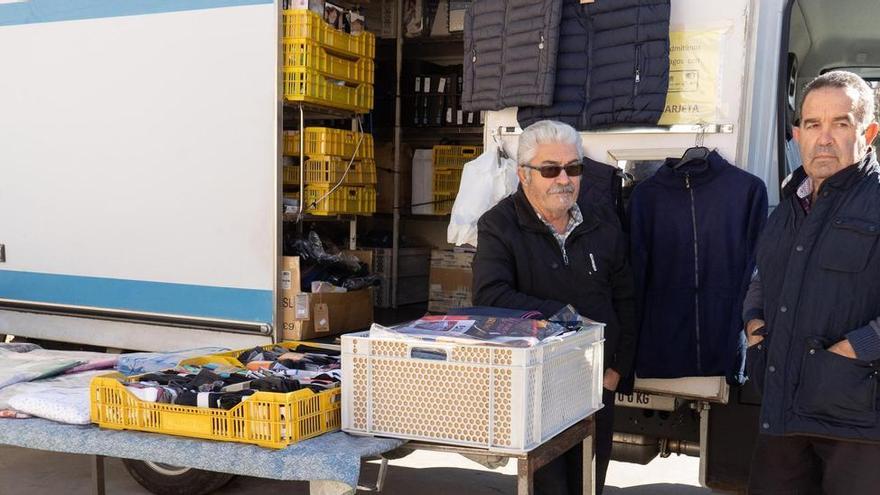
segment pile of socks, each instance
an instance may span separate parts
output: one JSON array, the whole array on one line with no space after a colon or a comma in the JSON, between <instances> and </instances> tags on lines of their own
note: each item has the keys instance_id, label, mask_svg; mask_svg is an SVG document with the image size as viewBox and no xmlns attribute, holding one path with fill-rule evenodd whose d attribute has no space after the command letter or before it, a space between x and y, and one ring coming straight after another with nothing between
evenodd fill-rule
<instances>
[{"instance_id":1,"label":"pile of socks","mask_svg":"<svg viewBox=\"0 0 880 495\"><path fill-rule=\"evenodd\" d=\"M258 391L285 393L308 389L316 393L341 386L340 352L304 345L300 345L292 349L276 346L269 350L257 347L241 353L238 358L245 368L234 368L222 365L208 364L200 367L192 366L181 366L174 369L140 375L137 382L126 383L127 389L142 401L222 409L231 409Z\"/></svg>"}]
</instances>

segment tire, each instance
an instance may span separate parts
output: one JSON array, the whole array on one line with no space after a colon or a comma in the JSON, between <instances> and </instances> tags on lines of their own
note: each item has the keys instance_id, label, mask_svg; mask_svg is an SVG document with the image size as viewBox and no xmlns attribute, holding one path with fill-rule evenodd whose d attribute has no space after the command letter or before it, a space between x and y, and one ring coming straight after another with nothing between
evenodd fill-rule
<instances>
[{"instance_id":1,"label":"tire","mask_svg":"<svg viewBox=\"0 0 880 495\"><path fill-rule=\"evenodd\" d=\"M206 495L220 489L231 481L234 475L226 473L221 473L190 468L184 468L158 463L126 459L122 459L123 464L131 476L142 486L155 495Z\"/></svg>"}]
</instances>

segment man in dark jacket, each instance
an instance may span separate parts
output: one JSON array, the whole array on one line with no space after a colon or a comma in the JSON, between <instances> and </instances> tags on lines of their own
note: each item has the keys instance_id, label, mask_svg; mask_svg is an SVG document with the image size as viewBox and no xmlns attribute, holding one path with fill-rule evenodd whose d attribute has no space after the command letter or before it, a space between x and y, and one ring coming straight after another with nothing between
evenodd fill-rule
<instances>
[{"instance_id":1,"label":"man in dark jacket","mask_svg":"<svg viewBox=\"0 0 880 495\"><path fill-rule=\"evenodd\" d=\"M582 170L583 150L579 134L568 125L552 121L540 121L526 128L520 137L518 154L520 189L484 214L478 222L478 248L473 264L473 304L538 311L548 318L569 303L582 315L606 323L605 336L604 408L597 414L597 492L601 493L611 450L614 394L621 377L630 374L635 347L634 291L632 277L626 258L627 249L625 237L616 222L596 213L595 206L586 201L577 202ZM575 448L536 473L536 494L581 493L581 448Z\"/></svg>"},{"instance_id":2,"label":"man in dark jacket","mask_svg":"<svg viewBox=\"0 0 880 495\"><path fill-rule=\"evenodd\" d=\"M880 259L877 245L880 232L880 169L870 145L879 131L874 116L874 95L870 87L855 74L834 70L815 79L805 88L799 127L793 130L804 162L783 188L783 199L771 215L757 247L757 271L745 302L744 316L749 343L747 366L750 378L763 393L759 435L751 469L750 492L756 494L868 494L880 491L880 428L877 390L880 361Z\"/></svg>"}]
</instances>

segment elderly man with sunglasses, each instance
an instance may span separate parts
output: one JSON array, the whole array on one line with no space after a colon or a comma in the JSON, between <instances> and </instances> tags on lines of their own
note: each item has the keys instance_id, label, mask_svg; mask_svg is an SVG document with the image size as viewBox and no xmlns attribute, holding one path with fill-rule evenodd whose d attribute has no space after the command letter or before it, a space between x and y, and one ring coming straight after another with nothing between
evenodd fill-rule
<instances>
[{"instance_id":1,"label":"elderly man with sunglasses","mask_svg":"<svg viewBox=\"0 0 880 495\"><path fill-rule=\"evenodd\" d=\"M626 239L618 225L597 211L597 207L585 201L578 202L584 155L580 135L571 127L558 121L538 121L524 130L520 137L518 153L520 188L483 215L478 224L478 244L473 266L473 301L475 305L538 311L547 318L570 303L581 315L606 323L605 342L604 407L597 415L597 493L601 494L611 450L614 395L622 376L630 374L634 356L636 335L633 279L626 257L627 249ZM536 494L581 494L581 451L576 447L536 473Z\"/></svg>"}]
</instances>

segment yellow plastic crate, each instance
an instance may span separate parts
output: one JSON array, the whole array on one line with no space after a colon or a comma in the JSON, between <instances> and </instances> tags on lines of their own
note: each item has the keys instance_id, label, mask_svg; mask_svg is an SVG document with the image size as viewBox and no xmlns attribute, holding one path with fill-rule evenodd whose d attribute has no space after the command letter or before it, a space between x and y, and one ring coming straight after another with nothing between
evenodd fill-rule
<instances>
[{"instance_id":1,"label":"yellow plastic crate","mask_svg":"<svg viewBox=\"0 0 880 495\"><path fill-rule=\"evenodd\" d=\"M335 185L342 180L342 184L349 185L374 185L377 181L376 165L374 160L354 160L349 168L349 159L327 156L316 156L306 161L306 167L304 177L306 184L328 184ZM299 166L294 166L285 167L285 185L299 185ZM348 167L348 174L344 173Z\"/></svg>"},{"instance_id":2,"label":"yellow plastic crate","mask_svg":"<svg viewBox=\"0 0 880 495\"><path fill-rule=\"evenodd\" d=\"M309 69L288 69L283 69L284 77L284 93L286 100L294 102L304 102L361 113L367 113L373 106L374 89L372 84L361 83L354 85L333 79L317 71Z\"/></svg>"},{"instance_id":3,"label":"yellow plastic crate","mask_svg":"<svg viewBox=\"0 0 880 495\"><path fill-rule=\"evenodd\" d=\"M364 32L356 35L348 34L333 28L323 20L321 16L308 10L284 10L283 15L283 38L284 42L296 39L307 39L317 42L329 49L344 54L359 57L375 58L375 34Z\"/></svg>"},{"instance_id":4,"label":"yellow plastic crate","mask_svg":"<svg viewBox=\"0 0 880 495\"><path fill-rule=\"evenodd\" d=\"M456 195L459 189L462 175L462 169L453 168L449 169L435 169L433 172L433 194L451 194Z\"/></svg>"},{"instance_id":5,"label":"yellow plastic crate","mask_svg":"<svg viewBox=\"0 0 880 495\"><path fill-rule=\"evenodd\" d=\"M305 127L305 155L309 156L316 155L329 155L350 158L354 155L356 159L374 159L374 140L372 134L321 127ZM284 133L284 154L290 156L298 156L300 151L300 131L290 131ZM362 137L363 141L358 144Z\"/></svg>"},{"instance_id":6,"label":"yellow plastic crate","mask_svg":"<svg viewBox=\"0 0 880 495\"><path fill-rule=\"evenodd\" d=\"M461 169L468 162L474 159L483 152L482 146L465 146L439 145L433 147L433 166L434 170L456 168Z\"/></svg>"},{"instance_id":7,"label":"yellow plastic crate","mask_svg":"<svg viewBox=\"0 0 880 495\"><path fill-rule=\"evenodd\" d=\"M118 380L137 381L137 377L124 378L118 373L94 377L90 384L91 419L101 427L119 430L134 430L214 440L246 443L272 448L279 448L338 429L341 421L340 400L341 389L337 388L318 393L306 389L288 393L257 392L230 410L204 408L192 406L145 402L134 395ZM214 362L221 364L240 363L233 357L216 356L201 358L201 363Z\"/></svg>"},{"instance_id":8,"label":"yellow plastic crate","mask_svg":"<svg viewBox=\"0 0 880 495\"><path fill-rule=\"evenodd\" d=\"M441 193L433 193L434 209L434 214L442 215L443 214L450 214L457 194L457 189L455 192Z\"/></svg>"},{"instance_id":9,"label":"yellow plastic crate","mask_svg":"<svg viewBox=\"0 0 880 495\"><path fill-rule=\"evenodd\" d=\"M376 191L374 186L340 186L328 196L324 197L333 186L332 184L306 184L304 202L307 213L318 215L353 214L366 215L374 213L376 208ZM315 207L311 204L323 197Z\"/></svg>"},{"instance_id":10,"label":"yellow plastic crate","mask_svg":"<svg viewBox=\"0 0 880 495\"><path fill-rule=\"evenodd\" d=\"M350 82L373 84L375 68L373 59L367 57L351 58L335 54L320 44L310 39L297 39L284 42L284 68L302 68L315 70L325 75Z\"/></svg>"}]
</instances>

